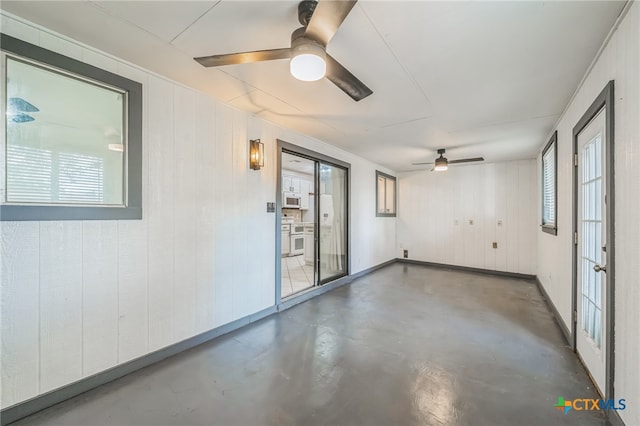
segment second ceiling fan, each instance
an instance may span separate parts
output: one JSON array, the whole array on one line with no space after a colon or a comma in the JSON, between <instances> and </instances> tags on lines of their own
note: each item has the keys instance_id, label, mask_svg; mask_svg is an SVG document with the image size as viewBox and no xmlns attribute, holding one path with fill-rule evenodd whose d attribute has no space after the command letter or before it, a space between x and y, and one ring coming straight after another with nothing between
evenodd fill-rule
<instances>
[{"instance_id":1,"label":"second ceiling fan","mask_svg":"<svg viewBox=\"0 0 640 426\"><path fill-rule=\"evenodd\" d=\"M304 26L295 30L291 36L291 47L287 48L264 50L207 56L194 58L197 62L206 67L212 67L281 59L290 59L290 71L295 78L304 81L315 81L325 77L357 102L372 94L369 88L326 52L327 45L358 0L324 0L319 2L312 0L302 0L298 6L298 20Z\"/></svg>"},{"instance_id":2,"label":"second ceiling fan","mask_svg":"<svg viewBox=\"0 0 640 426\"><path fill-rule=\"evenodd\" d=\"M426 162L412 163L412 165L421 165L434 164L434 168L430 171L446 171L449 164L455 164L473 162L484 161L484 157L479 157L463 159L453 160L449 160L443 156L445 149L438 149L437 153L441 155L433 162Z\"/></svg>"}]
</instances>

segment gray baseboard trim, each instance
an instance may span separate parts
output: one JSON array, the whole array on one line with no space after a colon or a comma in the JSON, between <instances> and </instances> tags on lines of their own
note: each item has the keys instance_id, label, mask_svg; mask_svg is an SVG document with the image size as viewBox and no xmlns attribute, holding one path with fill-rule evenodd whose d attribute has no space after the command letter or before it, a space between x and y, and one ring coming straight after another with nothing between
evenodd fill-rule
<instances>
[{"instance_id":1,"label":"gray baseboard trim","mask_svg":"<svg viewBox=\"0 0 640 426\"><path fill-rule=\"evenodd\" d=\"M0 413L0 424L3 426L93 389L172 356L257 321L277 312L276 305L187 339L112 368L25 401L3 409Z\"/></svg>"},{"instance_id":2,"label":"gray baseboard trim","mask_svg":"<svg viewBox=\"0 0 640 426\"><path fill-rule=\"evenodd\" d=\"M625 426L624 422L617 411L613 410L607 410L606 412L608 422L613 426Z\"/></svg>"},{"instance_id":3,"label":"gray baseboard trim","mask_svg":"<svg viewBox=\"0 0 640 426\"><path fill-rule=\"evenodd\" d=\"M545 301L547 305L551 311L555 321L561 330L566 340L567 344L571 345L572 340L571 335L559 312L549 296L541 282L537 276L535 279L537 286Z\"/></svg>"},{"instance_id":4,"label":"gray baseboard trim","mask_svg":"<svg viewBox=\"0 0 640 426\"><path fill-rule=\"evenodd\" d=\"M0 425L4 426L42 410L122 377L206 342L233 331L278 312L289 308L317 296L349 283L356 279L396 262L395 258L349 276L342 277L334 281L308 291L289 300L284 301L277 306L272 306L263 310L208 331L122 364L54 390L6 408L0 411Z\"/></svg>"},{"instance_id":5,"label":"gray baseboard trim","mask_svg":"<svg viewBox=\"0 0 640 426\"><path fill-rule=\"evenodd\" d=\"M352 279L354 280L366 275L367 275L377 270L385 267L395 263L398 261L395 258L379 264L366 269L351 275Z\"/></svg>"},{"instance_id":6,"label":"gray baseboard trim","mask_svg":"<svg viewBox=\"0 0 640 426\"><path fill-rule=\"evenodd\" d=\"M463 271L480 273L499 276L530 280L534 280L536 275L524 274L502 271L490 270L479 268L454 265L409 259L401 258L397 258L396 261L403 263L413 264L443 269L458 270Z\"/></svg>"}]
</instances>

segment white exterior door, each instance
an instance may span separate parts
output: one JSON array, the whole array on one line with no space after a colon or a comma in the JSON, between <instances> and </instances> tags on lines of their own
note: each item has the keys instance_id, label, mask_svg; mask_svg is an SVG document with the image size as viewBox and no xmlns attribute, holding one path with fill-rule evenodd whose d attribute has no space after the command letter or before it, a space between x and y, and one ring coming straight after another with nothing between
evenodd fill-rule
<instances>
[{"instance_id":1,"label":"white exterior door","mask_svg":"<svg viewBox=\"0 0 640 426\"><path fill-rule=\"evenodd\" d=\"M577 196L578 243L577 250L577 310L576 341L577 351L602 394L605 390L606 364L607 349L606 344L606 264L606 214L605 179L606 173L605 148L606 144L605 121L606 112L604 108L578 135L577 145L578 163Z\"/></svg>"}]
</instances>

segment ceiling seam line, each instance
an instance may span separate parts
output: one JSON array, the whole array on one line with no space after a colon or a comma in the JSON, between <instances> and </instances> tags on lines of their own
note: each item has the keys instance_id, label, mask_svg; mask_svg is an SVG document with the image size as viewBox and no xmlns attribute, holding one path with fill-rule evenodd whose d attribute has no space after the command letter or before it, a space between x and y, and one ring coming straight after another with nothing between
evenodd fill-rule
<instances>
[{"instance_id":1,"label":"ceiling seam line","mask_svg":"<svg viewBox=\"0 0 640 426\"><path fill-rule=\"evenodd\" d=\"M432 115L430 116L425 116L417 118L399 122L387 124L387 125L380 126L380 128L387 128L402 125L411 123L424 120L427 120L432 117Z\"/></svg>"},{"instance_id":2,"label":"ceiling seam line","mask_svg":"<svg viewBox=\"0 0 640 426\"><path fill-rule=\"evenodd\" d=\"M125 18L113 13L109 10L102 7L93 0L88 0L88 4L97 9L101 12L110 16L116 19L134 27L139 30L162 42L163 44L168 42L157 35L148 30Z\"/></svg>"},{"instance_id":3,"label":"ceiling seam line","mask_svg":"<svg viewBox=\"0 0 640 426\"><path fill-rule=\"evenodd\" d=\"M219 4L220 4L222 0L219 0L209 8L194 20L194 21L181 31L169 41L169 44L173 44L173 42L185 32L189 29L203 17L207 14Z\"/></svg>"},{"instance_id":4,"label":"ceiling seam line","mask_svg":"<svg viewBox=\"0 0 640 426\"><path fill-rule=\"evenodd\" d=\"M413 82L428 103L433 109L433 105L429 98L419 83L415 79L412 75L404 65L399 59L385 38L381 33L373 21L361 5L360 8L372 26L396 61L400 66L409 79Z\"/></svg>"}]
</instances>

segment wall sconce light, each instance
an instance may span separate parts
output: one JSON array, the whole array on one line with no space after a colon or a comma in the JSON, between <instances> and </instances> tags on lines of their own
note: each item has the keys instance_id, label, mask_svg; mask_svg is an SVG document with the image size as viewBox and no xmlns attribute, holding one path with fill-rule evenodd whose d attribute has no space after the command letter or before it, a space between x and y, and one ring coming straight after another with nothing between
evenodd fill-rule
<instances>
[{"instance_id":1,"label":"wall sconce light","mask_svg":"<svg viewBox=\"0 0 640 426\"><path fill-rule=\"evenodd\" d=\"M249 163L250 169L255 170L260 170L264 165L264 144L260 142L260 138L255 140L250 140L249 155Z\"/></svg>"}]
</instances>

